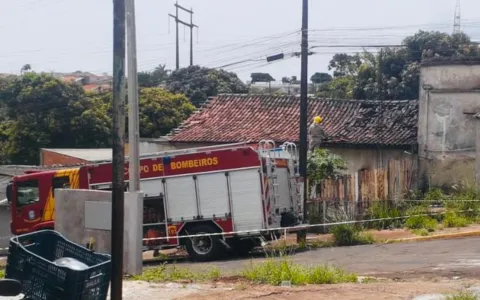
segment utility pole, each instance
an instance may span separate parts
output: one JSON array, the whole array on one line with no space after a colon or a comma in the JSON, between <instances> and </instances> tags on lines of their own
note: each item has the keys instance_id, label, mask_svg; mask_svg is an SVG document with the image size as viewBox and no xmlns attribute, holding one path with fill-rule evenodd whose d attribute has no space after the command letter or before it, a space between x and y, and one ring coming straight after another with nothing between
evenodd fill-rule
<instances>
[{"instance_id":1,"label":"utility pole","mask_svg":"<svg viewBox=\"0 0 480 300\"><path fill-rule=\"evenodd\" d=\"M140 175L139 166L139 115L138 92L137 56L136 37L135 4L135 0L127 0L127 23L128 71L128 95L129 113L128 117L129 141L129 191L140 191L139 179Z\"/></svg>"},{"instance_id":2,"label":"utility pole","mask_svg":"<svg viewBox=\"0 0 480 300\"><path fill-rule=\"evenodd\" d=\"M461 13L460 0L456 0L456 5L454 13L454 21L453 30L453 34L456 34L461 33Z\"/></svg>"},{"instance_id":3,"label":"utility pole","mask_svg":"<svg viewBox=\"0 0 480 300\"><path fill-rule=\"evenodd\" d=\"M123 264L124 216L124 172L125 162L124 143L125 121L125 20L126 16L125 11L125 0L113 0L113 101L112 105L113 111L113 135L112 168L112 202L111 241L112 265L111 288L111 300L122 300Z\"/></svg>"},{"instance_id":4,"label":"utility pole","mask_svg":"<svg viewBox=\"0 0 480 300\"><path fill-rule=\"evenodd\" d=\"M301 81L300 88L301 92L300 101L300 144L299 163L300 175L303 179L303 221L307 221L307 204L308 192L307 169L307 153L308 149L307 140L308 127L307 129L308 107L308 64L308 0L303 0L302 11L302 28L301 51ZM297 233L297 242L306 242L306 230L302 230Z\"/></svg>"},{"instance_id":5,"label":"utility pole","mask_svg":"<svg viewBox=\"0 0 480 300\"><path fill-rule=\"evenodd\" d=\"M176 24L176 68L178 71L179 67L179 23L183 24L185 26L190 28L190 66L194 65L193 64L193 29L194 27L198 28L198 26L194 24L193 23L193 9L187 9L181 6L177 2L174 4L176 8L176 16L169 14L170 18L171 17L175 20ZM178 14L178 10L180 9L190 14L190 23L185 22L179 19Z\"/></svg>"}]
</instances>

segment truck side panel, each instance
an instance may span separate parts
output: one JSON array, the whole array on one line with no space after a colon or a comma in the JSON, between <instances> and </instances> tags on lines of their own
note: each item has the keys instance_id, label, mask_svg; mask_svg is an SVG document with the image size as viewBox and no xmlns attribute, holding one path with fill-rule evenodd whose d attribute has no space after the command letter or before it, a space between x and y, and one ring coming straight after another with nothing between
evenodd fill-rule
<instances>
[{"instance_id":1,"label":"truck side panel","mask_svg":"<svg viewBox=\"0 0 480 300\"><path fill-rule=\"evenodd\" d=\"M239 170L230 172L229 177L231 190L232 204L232 212L235 231L241 231L256 230L264 228L264 213L262 203L262 192L259 169L255 168L256 169Z\"/></svg>"},{"instance_id":2,"label":"truck side panel","mask_svg":"<svg viewBox=\"0 0 480 300\"><path fill-rule=\"evenodd\" d=\"M196 190L194 177L190 175L189 176L173 177L165 179L166 189L166 198L168 217L174 221L185 220L194 220L198 215Z\"/></svg>"},{"instance_id":3,"label":"truck side panel","mask_svg":"<svg viewBox=\"0 0 480 300\"><path fill-rule=\"evenodd\" d=\"M140 181L140 190L144 193L144 197L158 197L162 194L164 194L164 188L163 183L161 178L157 178L153 179L145 179Z\"/></svg>"},{"instance_id":4,"label":"truck side panel","mask_svg":"<svg viewBox=\"0 0 480 300\"><path fill-rule=\"evenodd\" d=\"M198 195L199 201L200 215L204 218L225 217L229 215L231 211L230 210L229 195L227 181L227 177L223 171L218 173L202 174L198 175L197 180Z\"/></svg>"}]
</instances>

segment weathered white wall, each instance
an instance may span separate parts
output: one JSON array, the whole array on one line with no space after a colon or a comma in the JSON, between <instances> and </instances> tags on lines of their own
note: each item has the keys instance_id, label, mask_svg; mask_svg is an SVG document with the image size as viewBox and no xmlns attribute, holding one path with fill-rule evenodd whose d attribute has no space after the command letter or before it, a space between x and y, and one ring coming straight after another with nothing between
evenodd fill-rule
<instances>
[{"instance_id":1,"label":"weathered white wall","mask_svg":"<svg viewBox=\"0 0 480 300\"><path fill-rule=\"evenodd\" d=\"M474 183L475 178L474 165L476 153L476 122L471 115L463 114L467 112L480 111L480 65L464 65L458 64L444 65L422 66L420 80L419 113L418 133L419 153L421 157L421 172L430 185L438 186L455 183Z\"/></svg>"},{"instance_id":2,"label":"weathered white wall","mask_svg":"<svg viewBox=\"0 0 480 300\"><path fill-rule=\"evenodd\" d=\"M55 191L56 202L55 200L55 230L62 234L71 241L84 246L93 238L94 240L94 251L101 253L111 253L111 227L103 229L91 229L85 221L85 202L107 203L110 209L105 213L98 209L98 216L90 216L95 218L102 219L111 220L111 192L103 191L63 189L59 189ZM124 244L124 257L123 262L124 268L124 272L130 274L141 274L143 262L142 257L143 197L137 193L125 193Z\"/></svg>"}]
</instances>

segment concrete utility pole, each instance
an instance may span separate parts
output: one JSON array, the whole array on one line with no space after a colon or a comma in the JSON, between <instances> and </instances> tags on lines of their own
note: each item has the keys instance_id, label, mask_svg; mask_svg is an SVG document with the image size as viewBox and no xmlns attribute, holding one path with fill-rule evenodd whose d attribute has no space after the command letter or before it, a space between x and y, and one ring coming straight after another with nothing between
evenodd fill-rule
<instances>
[{"instance_id":1,"label":"concrete utility pole","mask_svg":"<svg viewBox=\"0 0 480 300\"><path fill-rule=\"evenodd\" d=\"M193 23L193 9L187 9L181 6L177 2L174 4L176 8L176 16L169 14L170 18L171 17L175 20L176 24L176 68L178 71L179 67L179 23L180 23L190 28L190 66L194 65L193 64L193 29L194 27L198 28L198 26L194 24ZM178 10L181 9L186 12L190 13L190 23L187 23L183 21L178 18Z\"/></svg>"},{"instance_id":2,"label":"concrete utility pole","mask_svg":"<svg viewBox=\"0 0 480 300\"><path fill-rule=\"evenodd\" d=\"M476 187L480 189L480 111L471 111L469 112L464 112L465 115L471 115L476 121L476 172Z\"/></svg>"},{"instance_id":3,"label":"concrete utility pole","mask_svg":"<svg viewBox=\"0 0 480 300\"><path fill-rule=\"evenodd\" d=\"M307 173L307 152L308 148L307 141L308 127L307 123L308 113L308 42L308 0L303 0L302 17L302 29L301 52L301 81L300 90L301 94L300 99L300 144L299 163L300 175L303 179L303 193L304 197L303 208L303 218L305 222L307 219L307 200L308 196ZM306 242L306 230L302 230L297 233L297 240L300 242Z\"/></svg>"},{"instance_id":4,"label":"concrete utility pole","mask_svg":"<svg viewBox=\"0 0 480 300\"><path fill-rule=\"evenodd\" d=\"M140 191L139 179L140 175L139 166L139 115L138 92L137 56L136 41L135 1L136 0L126 0L127 19L127 23L128 69L128 96L129 112L128 116L129 140L129 191Z\"/></svg>"},{"instance_id":5,"label":"concrete utility pole","mask_svg":"<svg viewBox=\"0 0 480 300\"><path fill-rule=\"evenodd\" d=\"M113 0L113 101L112 105L113 109L113 141L112 164L112 223L111 242L112 264L111 287L111 300L122 300L123 262L124 218L124 172L125 162L124 143L125 121L125 16L125 0Z\"/></svg>"}]
</instances>

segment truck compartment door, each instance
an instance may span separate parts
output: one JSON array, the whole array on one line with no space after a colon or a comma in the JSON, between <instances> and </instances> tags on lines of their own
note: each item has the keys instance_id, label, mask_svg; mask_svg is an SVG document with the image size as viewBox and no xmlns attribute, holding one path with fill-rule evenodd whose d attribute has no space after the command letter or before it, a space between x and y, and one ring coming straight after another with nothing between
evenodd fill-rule
<instances>
[{"instance_id":1,"label":"truck compartment door","mask_svg":"<svg viewBox=\"0 0 480 300\"><path fill-rule=\"evenodd\" d=\"M247 170L230 171L230 181L232 201L232 212L235 230L236 231L258 230L263 229L263 220L262 191L259 172L259 169L251 169Z\"/></svg>"},{"instance_id":2,"label":"truck compartment door","mask_svg":"<svg viewBox=\"0 0 480 300\"><path fill-rule=\"evenodd\" d=\"M197 198L194 176L184 176L180 177L174 177L165 179L167 210L168 218L174 221L179 221L183 218L185 220L192 220L198 216L197 203Z\"/></svg>"},{"instance_id":3,"label":"truck compartment door","mask_svg":"<svg viewBox=\"0 0 480 300\"><path fill-rule=\"evenodd\" d=\"M200 214L205 218L213 218L214 215L217 218L222 218L229 214L230 212L228 192L227 178L224 172L219 173L203 174L197 176L197 186L198 190Z\"/></svg>"}]
</instances>

